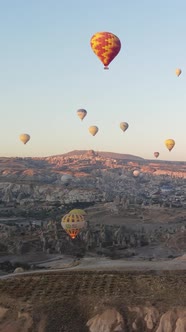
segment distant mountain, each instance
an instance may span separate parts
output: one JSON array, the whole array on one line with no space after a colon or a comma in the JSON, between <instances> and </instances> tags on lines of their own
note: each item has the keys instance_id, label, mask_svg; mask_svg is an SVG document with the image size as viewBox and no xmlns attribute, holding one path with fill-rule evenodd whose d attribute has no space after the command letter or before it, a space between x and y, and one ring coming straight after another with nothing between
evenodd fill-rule
<instances>
[{"instance_id":1,"label":"distant mountain","mask_svg":"<svg viewBox=\"0 0 186 332\"><path fill-rule=\"evenodd\" d=\"M74 150L67 153L60 155L53 156L56 157L62 156L63 157L68 157L84 155L95 155L106 158L116 159L137 161L144 160L144 158L141 158L141 157L128 154L124 154L112 152L97 151L91 150Z\"/></svg>"}]
</instances>

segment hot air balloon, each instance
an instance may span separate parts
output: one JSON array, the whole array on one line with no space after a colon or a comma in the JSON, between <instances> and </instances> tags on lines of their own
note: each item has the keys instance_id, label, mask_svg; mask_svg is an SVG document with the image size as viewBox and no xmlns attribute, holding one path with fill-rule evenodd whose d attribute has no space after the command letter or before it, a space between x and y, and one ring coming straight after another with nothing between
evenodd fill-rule
<instances>
[{"instance_id":1,"label":"hot air balloon","mask_svg":"<svg viewBox=\"0 0 186 332\"><path fill-rule=\"evenodd\" d=\"M134 170L133 173L134 177L138 177L140 173L140 171L138 170Z\"/></svg>"},{"instance_id":2,"label":"hot air balloon","mask_svg":"<svg viewBox=\"0 0 186 332\"><path fill-rule=\"evenodd\" d=\"M61 182L65 185L69 184L73 179L73 176L69 174L63 174L61 177Z\"/></svg>"},{"instance_id":3,"label":"hot air balloon","mask_svg":"<svg viewBox=\"0 0 186 332\"><path fill-rule=\"evenodd\" d=\"M129 126L128 123L124 122L121 122L120 125L121 130L124 132L127 130Z\"/></svg>"},{"instance_id":4,"label":"hot air balloon","mask_svg":"<svg viewBox=\"0 0 186 332\"><path fill-rule=\"evenodd\" d=\"M179 77L180 76L182 72L181 69L177 68L176 71L175 71L177 76Z\"/></svg>"},{"instance_id":5,"label":"hot air balloon","mask_svg":"<svg viewBox=\"0 0 186 332\"><path fill-rule=\"evenodd\" d=\"M30 139L30 135L26 134L20 134L19 138L25 145Z\"/></svg>"},{"instance_id":6,"label":"hot air balloon","mask_svg":"<svg viewBox=\"0 0 186 332\"><path fill-rule=\"evenodd\" d=\"M61 224L63 228L72 239L75 239L78 234L83 227L84 229L85 224L86 224L84 216L80 214L66 214L62 219Z\"/></svg>"},{"instance_id":7,"label":"hot air balloon","mask_svg":"<svg viewBox=\"0 0 186 332\"><path fill-rule=\"evenodd\" d=\"M112 33L108 32L98 32L91 37L90 44L93 51L104 65L104 69L108 69L108 66L111 62L117 55L119 52L121 48L121 43L118 37Z\"/></svg>"},{"instance_id":8,"label":"hot air balloon","mask_svg":"<svg viewBox=\"0 0 186 332\"><path fill-rule=\"evenodd\" d=\"M159 156L159 152L154 152L154 155L157 159Z\"/></svg>"},{"instance_id":9,"label":"hot air balloon","mask_svg":"<svg viewBox=\"0 0 186 332\"><path fill-rule=\"evenodd\" d=\"M90 126L89 128L89 132L94 136L97 134L98 130L99 130L97 126Z\"/></svg>"},{"instance_id":10,"label":"hot air balloon","mask_svg":"<svg viewBox=\"0 0 186 332\"><path fill-rule=\"evenodd\" d=\"M78 111L77 109L77 114L80 119L83 120L87 114L87 111L84 109L79 109Z\"/></svg>"},{"instance_id":11,"label":"hot air balloon","mask_svg":"<svg viewBox=\"0 0 186 332\"><path fill-rule=\"evenodd\" d=\"M168 139L165 141L165 145L169 151L170 152L172 150L175 145L175 141L172 139Z\"/></svg>"}]
</instances>

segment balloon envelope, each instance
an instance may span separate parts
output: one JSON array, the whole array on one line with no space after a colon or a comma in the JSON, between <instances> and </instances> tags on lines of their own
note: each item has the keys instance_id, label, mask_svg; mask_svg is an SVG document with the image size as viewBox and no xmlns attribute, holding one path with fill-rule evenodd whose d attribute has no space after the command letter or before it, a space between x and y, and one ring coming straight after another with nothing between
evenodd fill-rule
<instances>
[{"instance_id":1,"label":"balloon envelope","mask_svg":"<svg viewBox=\"0 0 186 332\"><path fill-rule=\"evenodd\" d=\"M23 133L25 134L20 134L19 138L25 145L30 139L30 135Z\"/></svg>"},{"instance_id":2,"label":"balloon envelope","mask_svg":"<svg viewBox=\"0 0 186 332\"><path fill-rule=\"evenodd\" d=\"M176 75L179 77L180 76L182 72L181 69L177 68L176 71Z\"/></svg>"},{"instance_id":3,"label":"balloon envelope","mask_svg":"<svg viewBox=\"0 0 186 332\"><path fill-rule=\"evenodd\" d=\"M129 126L127 122L121 122L120 125L121 130L125 132L127 130Z\"/></svg>"},{"instance_id":4,"label":"balloon envelope","mask_svg":"<svg viewBox=\"0 0 186 332\"><path fill-rule=\"evenodd\" d=\"M121 48L121 43L118 37L112 33L108 32L97 32L91 37L90 44L93 51L97 56L103 64L105 69L108 69L108 66L111 62L117 55L119 52Z\"/></svg>"},{"instance_id":5,"label":"balloon envelope","mask_svg":"<svg viewBox=\"0 0 186 332\"><path fill-rule=\"evenodd\" d=\"M154 152L154 155L157 159L159 156L159 152Z\"/></svg>"},{"instance_id":6,"label":"balloon envelope","mask_svg":"<svg viewBox=\"0 0 186 332\"><path fill-rule=\"evenodd\" d=\"M84 216L80 214L67 214L62 218L61 223L61 224L63 228L69 236L73 239L75 239L78 234L83 227L84 229L85 224L86 224Z\"/></svg>"},{"instance_id":7,"label":"balloon envelope","mask_svg":"<svg viewBox=\"0 0 186 332\"><path fill-rule=\"evenodd\" d=\"M64 184L70 183L72 181L73 177L72 175L68 174L63 174L61 177L61 182Z\"/></svg>"},{"instance_id":8,"label":"balloon envelope","mask_svg":"<svg viewBox=\"0 0 186 332\"><path fill-rule=\"evenodd\" d=\"M69 214L73 214L86 216L88 214L82 209L74 209L70 211Z\"/></svg>"},{"instance_id":9,"label":"balloon envelope","mask_svg":"<svg viewBox=\"0 0 186 332\"><path fill-rule=\"evenodd\" d=\"M140 172L139 170L135 170L134 169L133 174L135 177L139 176Z\"/></svg>"},{"instance_id":10,"label":"balloon envelope","mask_svg":"<svg viewBox=\"0 0 186 332\"><path fill-rule=\"evenodd\" d=\"M97 126L90 126L89 128L89 132L94 136L97 134L98 130L99 130Z\"/></svg>"},{"instance_id":11,"label":"balloon envelope","mask_svg":"<svg viewBox=\"0 0 186 332\"><path fill-rule=\"evenodd\" d=\"M79 109L78 111L77 109L77 114L80 119L83 120L87 114L87 111L84 109Z\"/></svg>"},{"instance_id":12,"label":"balloon envelope","mask_svg":"<svg viewBox=\"0 0 186 332\"><path fill-rule=\"evenodd\" d=\"M175 141L172 139L169 139L165 140L165 145L169 151L171 151L175 145Z\"/></svg>"}]
</instances>

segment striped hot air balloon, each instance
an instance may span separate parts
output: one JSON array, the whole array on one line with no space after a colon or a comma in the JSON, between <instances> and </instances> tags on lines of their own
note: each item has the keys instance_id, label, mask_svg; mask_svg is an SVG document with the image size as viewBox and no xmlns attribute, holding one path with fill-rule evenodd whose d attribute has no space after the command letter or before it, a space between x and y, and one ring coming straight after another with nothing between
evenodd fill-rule
<instances>
[{"instance_id":1,"label":"striped hot air balloon","mask_svg":"<svg viewBox=\"0 0 186 332\"><path fill-rule=\"evenodd\" d=\"M73 239L75 239L78 234L82 228L84 228L86 222L84 216L80 214L68 213L62 219L61 224L63 228L69 236Z\"/></svg>"},{"instance_id":2,"label":"striped hot air balloon","mask_svg":"<svg viewBox=\"0 0 186 332\"><path fill-rule=\"evenodd\" d=\"M93 51L104 65L104 69L108 69L108 66L111 62L118 54L121 48L121 44L120 40L117 36L112 33L108 32L99 32L97 33L96 33L91 37L90 44Z\"/></svg>"}]
</instances>

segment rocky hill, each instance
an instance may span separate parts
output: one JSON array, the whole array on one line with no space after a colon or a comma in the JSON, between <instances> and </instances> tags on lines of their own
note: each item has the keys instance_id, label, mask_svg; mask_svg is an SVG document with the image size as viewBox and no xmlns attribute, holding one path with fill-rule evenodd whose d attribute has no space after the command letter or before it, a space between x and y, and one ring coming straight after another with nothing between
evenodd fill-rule
<instances>
[{"instance_id":1,"label":"rocky hill","mask_svg":"<svg viewBox=\"0 0 186 332\"><path fill-rule=\"evenodd\" d=\"M118 259L141 264L148 261L152 263L163 260L170 261L184 254L186 249L185 237L186 231L186 163L154 161L118 156L99 155L94 151L74 151L68 154L41 158L0 158L0 274L9 273L23 269L33 272L29 275L19 275L0 281L0 331L7 332L49 331L78 332L120 332L150 332L183 332L186 328L185 272L158 272L123 272L114 267L114 261ZM87 213L87 227L72 241L62 228L60 222L62 216L74 207L83 208ZM64 263L64 255L70 256L74 263L79 262L79 270L72 264L68 271L38 274L35 270L44 255L50 256L44 268L51 268L60 260L52 258L59 255ZM100 257L110 257L112 270L103 272L106 265L101 266ZM98 262L94 271L90 271L90 257ZM134 170L139 170L138 176L134 176ZM87 262L86 271L83 262Z\"/></svg>"},{"instance_id":2,"label":"rocky hill","mask_svg":"<svg viewBox=\"0 0 186 332\"><path fill-rule=\"evenodd\" d=\"M125 154L110 152L96 151L96 152L92 150L86 151L88 150L76 150L69 152L62 155L60 156L67 156L65 157L76 156L85 155L86 157L87 153L89 155L101 157L105 158L116 159L123 159L131 161L133 160L136 161L144 160L144 158L141 158L141 157L128 154Z\"/></svg>"},{"instance_id":3,"label":"rocky hill","mask_svg":"<svg viewBox=\"0 0 186 332\"><path fill-rule=\"evenodd\" d=\"M0 158L0 225L1 229L0 252L21 253L28 251L44 251L64 253L71 251L74 255L81 242L84 251L92 250L99 255L103 254L112 257L142 257L147 260L156 257L166 257L182 254L185 249L184 241L186 222L185 212L186 202L186 183L184 178L186 163L171 163L145 160L135 161L102 157L98 156L96 152L91 150L84 153L73 152L69 156L64 155L41 158ZM81 232L77 247L74 242L71 248L68 244L68 236L62 233L60 222L63 215L69 212L73 208L82 208L88 210L89 228ZM33 222L39 221L40 225L38 229L31 226ZM139 174L136 178L133 174L133 170L139 170ZM47 223L52 221L54 225L48 228ZM26 225L23 230L20 226L22 224ZM28 236L32 230L32 237ZM145 246L149 246L148 252Z\"/></svg>"},{"instance_id":4,"label":"rocky hill","mask_svg":"<svg viewBox=\"0 0 186 332\"><path fill-rule=\"evenodd\" d=\"M19 209L25 211L33 211L33 205L35 211L40 210L45 211L50 209L50 207L58 209L70 204L93 204L101 202L112 202L115 198L121 199L126 202L127 199L141 201L146 199L153 190L157 190L163 183L178 187L180 191L184 191L184 178L186 178L186 163L174 163L155 161L148 161L138 157L126 155L103 152L98 153L92 150L87 151L73 151L63 155L38 158L0 158L0 217L12 213L9 209L17 207L16 214ZM137 177L133 177L133 171L137 169L140 175Z\"/></svg>"}]
</instances>

